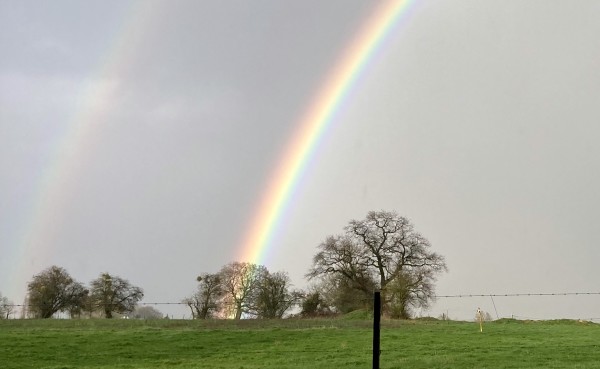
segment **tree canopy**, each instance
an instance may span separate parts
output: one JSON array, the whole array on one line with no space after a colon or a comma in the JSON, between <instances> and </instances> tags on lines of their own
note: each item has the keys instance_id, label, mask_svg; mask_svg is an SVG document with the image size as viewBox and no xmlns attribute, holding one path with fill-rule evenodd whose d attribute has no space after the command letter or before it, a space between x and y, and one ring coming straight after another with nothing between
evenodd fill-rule
<instances>
[{"instance_id":1,"label":"tree canopy","mask_svg":"<svg viewBox=\"0 0 600 369\"><path fill-rule=\"evenodd\" d=\"M280 271L280 272L271 273L267 272L260 281L254 305L254 314L259 318L273 319L274 318L282 318L287 311L293 306L300 301L301 297L300 292L290 290L291 284L288 274Z\"/></svg>"},{"instance_id":2,"label":"tree canopy","mask_svg":"<svg viewBox=\"0 0 600 369\"><path fill-rule=\"evenodd\" d=\"M135 310L136 304L144 297L143 290L139 287L133 286L127 280L117 276L112 276L107 273L102 273L99 277L91 282L90 299L90 304L93 310L101 310L106 318L112 318L115 312L120 314L129 313Z\"/></svg>"},{"instance_id":3,"label":"tree canopy","mask_svg":"<svg viewBox=\"0 0 600 369\"><path fill-rule=\"evenodd\" d=\"M29 311L32 316L39 318L51 318L56 312L69 311L77 309L83 306L84 299L88 292L81 283L75 281L68 273L65 269L57 266L51 266L51 267L34 276L32 280L28 285L28 295Z\"/></svg>"},{"instance_id":4,"label":"tree canopy","mask_svg":"<svg viewBox=\"0 0 600 369\"><path fill-rule=\"evenodd\" d=\"M190 308L193 319L205 319L214 317L221 309L224 292L221 282L221 277L219 273L209 274L211 273L204 273L197 277L199 284L196 292L189 297L187 297L182 301Z\"/></svg>"},{"instance_id":5,"label":"tree canopy","mask_svg":"<svg viewBox=\"0 0 600 369\"><path fill-rule=\"evenodd\" d=\"M318 246L319 250L313 259L313 264L307 276L312 279L318 277L328 278L328 282L334 284L336 293L341 301L350 297L350 304L369 306L369 298L374 290L381 289L385 312L393 317L409 318L411 307L427 306L434 296L434 283L439 273L447 270L443 256L431 251L431 246L428 240L415 230L407 218L400 216L395 212L381 211L370 211L364 220L351 220L345 228L343 235L329 236Z\"/></svg>"},{"instance_id":6,"label":"tree canopy","mask_svg":"<svg viewBox=\"0 0 600 369\"><path fill-rule=\"evenodd\" d=\"M282 318L301 298L301 292L291 290L290 278L286 272L279 272L271 273L265 266L246 262L233 262L225 265L216 273L203 273L196 279L199 283L197 291L191 296L182 300L190 308L193 318L203 319L215 317L239 319L243 317L262 318Z\"/></svg>"}]
</instances>

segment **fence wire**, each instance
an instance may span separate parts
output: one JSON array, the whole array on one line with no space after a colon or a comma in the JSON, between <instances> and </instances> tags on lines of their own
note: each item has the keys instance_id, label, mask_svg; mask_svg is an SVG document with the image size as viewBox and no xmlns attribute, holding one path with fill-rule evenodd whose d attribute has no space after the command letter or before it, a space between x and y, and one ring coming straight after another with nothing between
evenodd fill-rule
<instances>
[{"instance_id":1,"label":"fence wire","mask_svg":"<svg viewBox=\"0 0 600 369\"><path fill-rule=\"evenodd\" d=\"M525 297L532 296L530 297L543 296L571 296L600 295L600 292L558 292L556 293L489 293L485 294L481 293L469 294L464 293L456 294L433 295L433 299L446 298L464 298L487 297ZM137 305L142 306L150 306L171 305L188 306L190 303L182 302L138 302ZM12 303L3 305L1 306L12 307L28 307L43 306L39 304L16 304ZM372 298L359 298L353 300L357 302L372 302ZM105 306L102 304L95 304L92 306L96 307Z\"/></svg>"},{"instance_id":2,"label":"fence wire","mask_svg":"<svg viewBox=\"0 0 600 369\"><path fill-rule=\"evenodd\" d=\"M489 313L495 313L495 318L508 317L523 320L534 320L549 319L538 316L536 317L531 316L531 312L521 311L519 315L512 313L508 315L498 314L498 310L494 301L494 297L501 298L505 297L514 298L540 297L581 296L600 296L600 291L581 291L577 292L522 292L500 293L471 293L439 294L431 296L433 299L433 303L439 308L435 309L426 308L413 311L417 317L424 316L433 316L440 312L441 319L448 319L448 312L459 320L470 319L471 309L466 307L464 309L456 306L442 309L440 305L444 304L443 300L479 298L490 298L492 303ZM189 303L181 301L167 301L163 302L159 301L150 301L148 302L139 302L136 306L145 306L164 307L168 309L169 306L189 309ZM21 311L44 305L23 303L17 304L11 303L9 304L0 305L0 312L3 307L13 311L8 312L14 319ZM352 299L355 303L364 305L366 308L372 304L372 298L362 295ZM600 321L600 317L586 318L586 320L596 322ZM94 310L102 309L103 304L93 304ZM582 315L592 316L597 314L588 312L584 314L582 310ZM512 307L513 311L518 314L520 309ZM187 314L183 314L181 319L188 319ZM172 312L166 314L173 316ZM578 314L575 310L573 314Z\"/></svg>"},{"instance_id":3,"label":"fence wire","mask_svg":"<svg viewBox=\"0 0 600 369\"><path fill-rule=\"evenodd\" d=\"M434 298L455 298L478 297L514 297L537 296L562 296L585 295L600 295L600 292L562 292L560 293L516 293L494 294L466 294L444 295L435 295Z\"/></svg>"}]
</instances>

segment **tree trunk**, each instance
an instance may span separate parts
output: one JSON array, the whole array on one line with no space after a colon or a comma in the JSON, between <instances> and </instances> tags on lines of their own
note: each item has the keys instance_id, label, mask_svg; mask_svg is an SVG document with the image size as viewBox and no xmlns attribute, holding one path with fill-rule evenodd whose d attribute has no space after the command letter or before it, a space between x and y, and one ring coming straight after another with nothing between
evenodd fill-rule
<instances>
[{"instance_id":1,"label":"tree trunk","mask_svg":"<svg viewBox=\"0 0 600 369\"><path fill-rule=\"evenodd\" d=\"M240 303L238 303L236 307L236 311L235 318L236 320L240 320L241 319L242 311L242 304Z\"/></svg>"},{"instance_id":2,"label":"tree trunk","mask_svg":"<svg viewBox=\"0 0 600 369\"><path fill-rule=\"evenodd\" d=\"M206 306L202 308L202 309L199 313L200 320L201 319L207 319L209 310L210 309Z\"/></svg>"}]
</instances>

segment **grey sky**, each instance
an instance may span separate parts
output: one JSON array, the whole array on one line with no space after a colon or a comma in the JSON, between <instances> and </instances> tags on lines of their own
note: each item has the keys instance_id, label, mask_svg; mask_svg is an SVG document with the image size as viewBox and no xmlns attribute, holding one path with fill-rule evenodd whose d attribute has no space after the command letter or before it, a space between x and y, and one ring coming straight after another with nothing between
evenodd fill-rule
<instances>
[{"instance_id":1,"label":"grey sky","mask_svg":"<svg viewBox=\"0 0 600 369\"><path fill-rule=\"evenodd\" d=\"M77 279L86 283L104 271L119 275L146 289L146 301L177 302L194 290L196 274L214 271L235 258L246 227L254 215L256 204L298 121L342 53L375 8L371 1L181 1L132 3L121 1L0 1L0 292L20 303L30 276L51 265L63 266ZM308 168L266 261L269 270L288 270L295 285L301 288L316 247L327 235L339 233L349 219L364 217L369 210L396 210L411 220L447 260L450 271L438 280L438 294L597 291L600 234L594 222L599 208L600 106L600 4L595 1L472 1L417 1L358 81ZM600 318L600 296L544 298L495 298L500 316ZM478 305L494 314L491 298L439 300L427 314L471 318ZM21 254L40 195L51 197L52 213L43 215L43 243ZM83 146L63 138L73 124L94 124ZM102 113L77 122L85 103L104 103ZM106 102L87 99L89 92L107 87L111 92ZM40 192L42 177L58 181L54 191ZM59 178L43 176L46 170L57 167ZM60 167L61 159L74 165Z\"/></svg>"}]
</instances>

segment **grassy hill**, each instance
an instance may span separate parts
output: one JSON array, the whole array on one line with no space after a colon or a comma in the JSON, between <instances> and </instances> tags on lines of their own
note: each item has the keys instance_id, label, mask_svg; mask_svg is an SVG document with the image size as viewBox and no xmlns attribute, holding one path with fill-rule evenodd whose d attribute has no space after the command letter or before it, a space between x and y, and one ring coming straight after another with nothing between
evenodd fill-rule
<instances>
[{"instance_id":1,"label":"grassy hill","mask_svg":"<svg viewBox=\"0 0 600 369\"><path fill-rule=\"evenodd\" d=\"M7 368L236 368L278 368L324 368L371 368L372 322L364 319L204 321L174 320L99 320L0 320L0 368ZM509 319L486 323L481 334L477 323L420 320L416 321L383 321L381 337L381 368L600 368L600 325L573 321L518 321Z\"/></svg>"}]
</instances>

